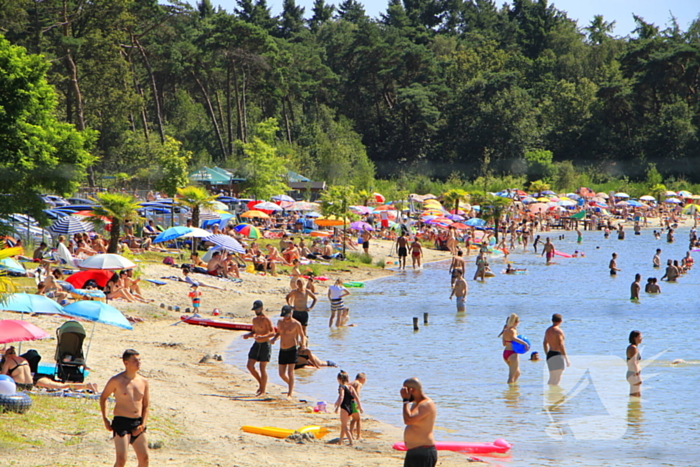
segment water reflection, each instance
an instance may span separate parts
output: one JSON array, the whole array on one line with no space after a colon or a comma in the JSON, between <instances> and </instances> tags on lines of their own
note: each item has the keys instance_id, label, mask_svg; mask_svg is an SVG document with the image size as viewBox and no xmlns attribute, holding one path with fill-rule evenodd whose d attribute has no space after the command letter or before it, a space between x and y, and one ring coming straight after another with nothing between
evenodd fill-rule
<instances>
[{"instance_id":1,"label":"water reflection","mask_svg":"<svg viewBox=\"0 0 700 467\"><path fill-rule=\"evenodd\" d=\"M638 397L630 397L628 404L627 417L628 430L627 434L639 436L644 434L643 423L644 425L644 413L642 409L642 400Z\"/></svg>"}]
</instances>

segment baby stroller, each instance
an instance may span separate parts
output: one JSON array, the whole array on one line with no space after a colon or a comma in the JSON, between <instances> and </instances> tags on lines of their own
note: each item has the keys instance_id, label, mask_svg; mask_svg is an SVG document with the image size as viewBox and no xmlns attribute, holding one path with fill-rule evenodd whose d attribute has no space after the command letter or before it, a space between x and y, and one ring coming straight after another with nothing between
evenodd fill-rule
<instances>
[{"instance_id":1,"label":"baby stroller","mask_svg":"<svg viewBox=\"0 0 700 467\"><path fill-rule=\"evenodd\" d=\"M55 355L56 365L56 380L64 382L73 382L82 383L84 380L84 371L85 361L83 351L83 343L86 337L86 333L82 325L76 321L67 321L57 329L57 346Z\"/></svg>"}]
</instances>

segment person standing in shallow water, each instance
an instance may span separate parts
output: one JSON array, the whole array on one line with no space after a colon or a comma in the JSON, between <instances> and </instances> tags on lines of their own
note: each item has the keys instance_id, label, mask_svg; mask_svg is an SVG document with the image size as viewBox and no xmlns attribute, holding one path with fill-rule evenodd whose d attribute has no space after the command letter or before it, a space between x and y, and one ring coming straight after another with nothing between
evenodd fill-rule
<instances>
[{"instance_id":1,"label":"person standing in shallow water","mask_svg":"<svg viewBox=\"0 0 700 467\"><path fill-rule=\"evenodd\" d=\"M548 369L550 375L548 385L559 385L562 375L566 367L570 365L564 342L566 337L560 326L564 320L559 313L552 315L552 325L546 331L544 336L543 349L546 355Z\"/></svg>"},{"instance_id":2,"label":"person standing in shallow water","mask_svg":"<svg viewBox=\"0 0 700 467\"><path fill-rule=\"evenodd\" d=\"M620 270L617 266L616 259L617 261L617 255L616 253L612 253L612 257L609 263L609 267L610 273L611 276L615 276Z\"/></svg>"},{"instance_id":3,"label":"person standing in shallow water","mask_svg":"<svg viewBox=\"0 0 700 467\"><path fill-rule=\"evenodd\" d=\"M437 413L436 405L423 391L421 382L416 377L405 380L400 392L403 402L402 415L406 427L404 431L404 442L406 449L406 454L403 467L433 467L437 465L438 457L433 431Z\"/></svg>"},{"instance_id":4,"label":"person standing in shallow water","mask_svg":"<svg viewBox=\"0 0 700 467\"><path fill-rule=\"evenodd\" d=\"M637 274L636 273L634 282L631 285L631 300L639 300L639 298L641 287L640 283L641 279L641 274Z\"/></svg>"},{"instance_id":5,"label":"person standing in shallow water","mask_svg":"<svg viewBox=\"0 0 700 467\"><path fill-rule=\"evenodd\" d=\"M630 333L629 338L629 344L626 351L627 365L628 370L626 374L626 378L630 386L630 396L641 397L641 387L642 383L641 374L641 354L638 347L643 340L641 332L635 330Z\"/></svg>"},{"instance_id":6,"label":"person standing in shallow water","mask_svg":"<svg viewBox=\"0 0 700 467\"><path fill-rule=\"evenodd\" d=\"M505 348L503 352L503 358L509 369L508 384L516 383L520 375L518 354L513 350L512 345L513 342L517 342L525 347L525 351L529 351L530 346L518 337L517 325L519 324L519 316L513 312L507 319L503 329L498 336L502 338L502 343Z\"/></svg>"}]
</instances>

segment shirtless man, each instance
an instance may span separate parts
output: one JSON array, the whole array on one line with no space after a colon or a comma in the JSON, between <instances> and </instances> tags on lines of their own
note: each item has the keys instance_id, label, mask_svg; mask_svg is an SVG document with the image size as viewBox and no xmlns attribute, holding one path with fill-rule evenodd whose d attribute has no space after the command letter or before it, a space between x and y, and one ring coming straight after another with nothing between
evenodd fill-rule
<instances>
[{"instance_id":1,"label":"shirtless man","mask_svg":"<svg viewBox=\"0 0 700 467\"><path fill-rule=\"evenodd\" d=\"M252 309L256 315L252 321L253 328L251 332L243 336L244 340L253 337L255 341L248 354L247 368L259 384L256 396L262 396L266 394L266 386L268 378L266 367L270 360L271 356L271 346L270 339L275 336L275 331L271 319L265 315L262 301L256 300L253 305ZM260 370L258 372L255 367L255 363L259 363Z\"/></svg>"},{"instance_id":2,"label":"shirtless man","mask_svg":"<svg viewBox=\"0 0 700 467\"><path fill-rule=\"evenodd\" d=\"M361 237L363 242L363 251L365 255L369 255L369 251L371 235L369 231L365 230L362 233Z\"/></svg>"},{"instance_id":3,"label":"shirtless man","mask_svg":"<svg viewBox=\"0 0 700 467\"><path fill-rule=\"evenodd\" d=\"M457 271L461 272L462 278L466 269L465 261L463 257L463 252L460 248L457 252L457 256L452 257L452 262L449 269L449 273L451 274L451 286L454 287L455 282L457 279Z\"/></svg>"},{"instance_id":4,"label":"shirtless man","mask_svg":"<svg viewBox=\"0 0 700 467\"><path fill-rule=\"evenodd\" d=\"M657 249L652 261L653 263L653 267L656 268L660 268L661 262L661 260L660 255L662 251L661 249Z\"/></svg>"},{"instance_id":5,"label":"shirtless man","mask_svg":"<svg viewBox=\"0 0 700 467\"><path fill-rule=\"evenodd\" d=\"M406 426L404 433L404 442L407 450L403 467L434 467L437 463L438 458L433 431L437 410L434 402L424 394L421 382L416 378L410 378L404 381L400 394L403 400L403 419Z\"/></svg>"},{"instance_id":6,"label":"shirtless man","mask_svg":"<svg viewBox=\"0 0 700 467\"><path fill-rule=\"evenodd\" d=\"M559 385L563 372L566 366L570 366L570 362L566 353L565 344L565 335L562 329L559 327L563 321L562 316L557 313L552 315L552 325L546 331L544 336L543 347L546 354L547 363L550 375L548 385Z\"/></svg>"},{"instance_id":7,"label":"shirtless man","mask_svg":"<svg viewBox=\"0 0 700 467\"><path fill-rule=\"evenodd\" d=\"M403 231L397 240L396 245L396 249L399 260L399 269L405 270L406 264L406 258L408 254L408 242Z\"/></svg>"},{"instance_id":8,"label":"shirtless man","mask_svg":"<svg viewBox=\"0 0 700 467\"><path fill-rule=\"evenodd\" d=\"M128 447L131 443L137 456L139 467L145 467L149 466L148 444L145 433L149 414L149 385L148 380L138 374L141 364L139 352L128 348L123 354L122 359L125 367L124 371L111 378L107 383L100 398L100 407L105 428L113 433L113 437L116 450L116 458L115 467L122 467L126 465ZM107 399L114 394L116 401L114 408L114 418L111 423L107 416Z\"/></svg>"},{"instance_id":9,"label":"shirtless man","mask_svg":"<svg viewBox=\"0 0 700 467\"><path fill-rule=\"evenodd\" d=\"M617 267L616 263L617 255L616 253L612 253L612 257L609 263L609 268L611 277L612 276L616 276L617 272L622 271Z\"/></svg>"},{"instance_id":10,"label":"shirtless man","mask_svg":"<svg viewBox=\"0 0 700 467\"><path fill-rule=\"evenodd\" d=\"M218 252L213 253L211 258L207 265L207 274L218 277L218 276L227 277L226 271L227 269L222 262L221 257L221 252L217 251Z\"/></svg>"},{"instance_id":11,"label":"shirtless man","mask_svg":"<svg viewBox=\"0 0 700 467\"><path fill-rule=\"evenodd\" d=\"M452 291L450 295L450 301L454 295L456 299L457 312L464 312L466 309L466 299L468 291L468 286L466 281L463 276L462 269L456 270L457 276L452 287Z\"/></svg>"},{"instance_id":12,"label":"shirtless man","mask_svg":"<svg viewBox=\"0 0 700 467\"><path fill-rule=\"evenodd\" d=\"M640 282L641 280L641 274L637 274L636 273L634 282L631 285L631 300L639 300L639 296L641 288Z\"/></svg>"},{"instance_id":13,"label":"shirtless man","mask_svg":"<svg viewBox=\"0 0 700 467\"><path fill-rule=\"evenodd\" d=\"M355 430L355 434L354 436L355 440L361 440L361 417L359 411L353 411L353 414L351 415L350 426L349 428L351 433ZM353 388L359 397L362 388L366 382L366 374L362 372L356 375L356 379L350 384ZM353 401L353 405L357 403Z\"/></svg>"},{"instance_id":14,"label":"shirtless man","mask_svg":"<svg viewBox=\"0 0 700 467\"><path fill-rule=\"evenodd\" d=\"M308 325L309 317L309 312L315 305L317 301L317 297L309 290L305 288L303 280L297 278L296 289L292 291L286 296L285 300L287 304L293 307L293 318L299 322L302 326L303 334L306 338L306 329ZM308 304L308 298L312 298L312 303L310 307Z\"/></svg>"},{"instance_id":15,"label":"shirtless man","mask_svg":"<svg viewBox=\"0 0 700 467\"><path fill-rule=\"evenodd\" d=\"M546 258L546 265L550 264L552 259L554 255L555 248L553 244L551 242L549 237L547 237L546 240L542 253Z\"/></svg>"},{"instance_id":16,"label":"shirtless man","mask_svg":"<svg viewBox=\"0 0 700 467\"><path fill-rule=\"evenodd\" d=\"M416 237L410 245L410 249L412 257L412 265L415 270L416 267L421 268L421 260L423 256L422 246Z\"/></svg>"},{"instance_id":17,"label":"shirtless man","mask_svg":"<svg viewBox=\"0 0 700 467\"><path fill-rule=\"evenodd\" d=\"M281 317L283 318L278 321L276 334L271 341L272 346L279 337L280 341L280 348L278 361L279 375L288 386L287 399L291 401L294 388L294 373L297 356L297 348L303 346L305 339L302 327L300 323L292 317L292 307L288 305L282 306Z\"/></svg>"},{"instance_id":18,"label":"shirtless man","mask_svg":"<svg viewBox=\"0 0 700 467\"><path fill-rule=\"evenodd\" d=\"M664 276L660 279L662 280L666 279L668 283L669 282L675 282L679 275L679 271L678 270L673 264L672 260L668 259L670 260L667 260L667 265L666 270Z\"/></svg>"}]
</instances>

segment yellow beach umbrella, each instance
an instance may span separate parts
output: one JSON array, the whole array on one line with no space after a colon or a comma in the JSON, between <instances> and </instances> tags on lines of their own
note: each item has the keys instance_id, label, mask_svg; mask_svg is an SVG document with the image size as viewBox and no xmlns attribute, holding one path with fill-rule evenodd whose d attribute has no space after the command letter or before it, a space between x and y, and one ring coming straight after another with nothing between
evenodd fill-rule
<instances>
[{"instance_id":1,"label":"yellow beach umbrella","mask_svg":"<svg viewBox=\"0 0 700 467\"><path fill-rule=\"evenodd\" d=\"M332 216L328 216L324 217L321 217L314 220L314 223L319 226L325 227L340 226L344 225L345 223L350 221L347 218L343 219L342 217Z\"/></svg>"},{"instance_id":2,"label":"yellow beach umbrella","mask_svg":"<svg viewBox=\"0 0 700 467\"><path fill-rule=\"evenodd\" d=\"M261 211L255 210L250 210L240 215L240 217L247 218L258 218L269 219L270 217L269 215Z\"/></svg>"}]
</instances>

